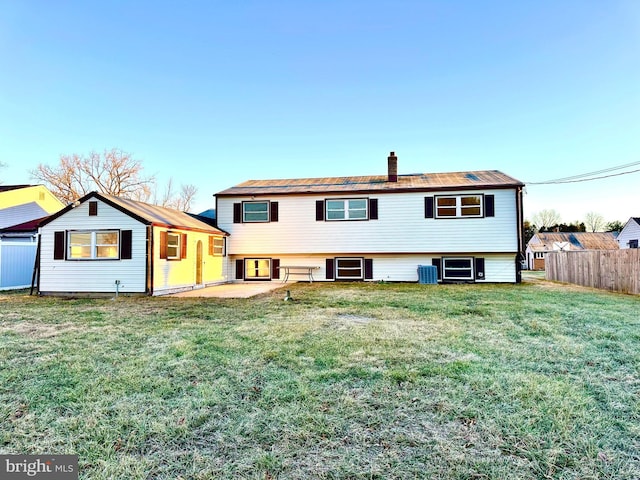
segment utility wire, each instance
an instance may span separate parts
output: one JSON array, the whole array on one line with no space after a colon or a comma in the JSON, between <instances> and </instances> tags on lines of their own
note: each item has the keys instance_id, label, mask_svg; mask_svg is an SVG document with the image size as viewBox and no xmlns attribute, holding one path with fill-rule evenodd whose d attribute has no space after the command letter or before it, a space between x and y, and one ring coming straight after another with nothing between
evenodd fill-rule
<instances>
[{"instance_id":1,"label":"utility wire","mask_svg":"<svg viewBox=\"0 0 640 480\"><path fill-rule=\"evenodd\" d=\"M589 181L635 173L640 171L639 169L623 172L615 173L607 175L599 175L601 174L611 172L625 168L640 165L640 161L627 164L587 173L577 175L539 182L526 182L527 185L540 185L551 184L574 183ZM600 176L593 176L598 175Z\"/></svg>"}]
</instances>

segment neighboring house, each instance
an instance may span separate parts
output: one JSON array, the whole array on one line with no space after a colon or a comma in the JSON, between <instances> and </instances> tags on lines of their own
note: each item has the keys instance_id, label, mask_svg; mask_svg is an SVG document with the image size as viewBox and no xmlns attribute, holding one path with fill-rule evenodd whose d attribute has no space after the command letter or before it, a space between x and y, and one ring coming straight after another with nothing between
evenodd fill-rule
<instances>
[{"instance_id":1,"label":"neighboring house","mask_svg":"<svg viewBox=\"0 0 640 480\"><path fill-rule=\"evenodd\" d=\"M104 194L92 192L40 223L39 293L43 294L116 293L158 295L197 288L225 281L225 233L214 227L207 219L179 211Z\"/></svg>"},{"instance_id":2,"label":"neighboring house","mask_svg":"<svg viewBox=\"0 0 640 480\"><path fill-rule=\"evenodd\" d=\"M218 226L229 233L228 260L236 280L283 280L288 267L310 267L314 280L351 280L418 281L418 265L434 265L438 268L439 281L519 282L522 248L522 191L523 183L496 170L467 172L397 175L397 156L390 152L387 175L279 180L250 180L216 194L216 210ZM298 268L299 280L307 279L306 268Z\"/></svg>"},{"instance_id":3,"label":"neighboring house","mask_svg":"<svg viewBox=\"0 0 640 480\"><path fill-rule=\"evenodd\" d=\"M47 188L41 185L14 185L10 186L0 186L0 229L2 229L27 222L44 217L61 210L64 206Z\"/></svg>"},{"instance_id":4,"label":"neighboring house","mask_svg":"<svg viewBox=\"0 0 640 480\"><path fill-rule=\"evenodd\" d=\"M526 260L528 268L532 270L544 270L545 266L545 256L547 252L558 251L595 250L616 250L619 248L615 236L610 232L539 232L533 236L527 245L526 252Z\"/></svg>"},{"instance_id":5,"label":"neighboring house","mask_svg":"<svg viewBox=\"0 0 640 480\"><path fill-rule=\"evenodd\" d=\"M37 234L38 222L45 217L62 209L64 205L45 187L41 185L13 185L11 186L0 186L0 289L21 288L27 287L31 284L35 263L37 247Z\"/></svg>"},{"instance_id":6,"label":"neighboring house","mask_svg":"<svg viewBox=\"0 0 640 480\"><path fill-rule=\"evenodd\" d=\"M635 248L639 248L640 232L640 217L631 217L620 232L617 238L620 249Z\"/></svg>"}]
</instances>

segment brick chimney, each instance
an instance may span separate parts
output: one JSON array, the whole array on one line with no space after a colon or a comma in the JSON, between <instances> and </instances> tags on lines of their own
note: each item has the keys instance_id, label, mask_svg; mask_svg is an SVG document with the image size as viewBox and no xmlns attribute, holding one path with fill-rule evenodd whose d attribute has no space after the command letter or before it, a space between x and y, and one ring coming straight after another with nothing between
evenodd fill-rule
<instances>
[{"instance_id":1,"label":"brick chimney","mask_svg":"<svg viewBox=\"0 0 640 480\"><path fill-rule=\"evenodd\" d=\"M397 164L398 158L392 150L388 158L388 182L398 182Z\"/></svg>"}]
</instances>

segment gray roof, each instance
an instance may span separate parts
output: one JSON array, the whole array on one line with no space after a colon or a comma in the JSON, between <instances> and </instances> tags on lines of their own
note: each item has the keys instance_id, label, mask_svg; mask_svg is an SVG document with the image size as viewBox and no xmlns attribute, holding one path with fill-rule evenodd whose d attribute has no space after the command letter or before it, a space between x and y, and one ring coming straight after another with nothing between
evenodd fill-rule
<instances>
[{"instance_id":1,"label":"gray roof","mask_svg":"<svg viewBox=\"0 0 640 480\"><path fill-rule=\"evenodd\" d=\"M37 202L31 202L6 208L0 210L0 229L1 229L20 224L47 216L48 212L43 209Z\"/></svg>"},{"instance_id":2,"label":"gray roof","mask_svg":"<svg viewBox=\"0 0 640 480\"><path fill-rule=\"evenodd\" d=\"M193 214L142 202L106 194L96 192L91 192L77 201L81 204L93 198L97 198L114 207L145 224L173 228L178 228L203 231L207 232L224 234L226 233L210 224L211 220L204 217L199 217ZM45 220L41 225L44 225L73 208L72 204Z\"/></svg>"},{"instance_id":3,"label":"gray roof","mask_svg":"<svg viewBox=\"0 0 640 480\"><path fill-rule=\"evenodd\" d=\"M504 188L523 186L522 182L497 170L486 170L482 171L474 171L439 173L427 173L404 175L398 175L397 182L388 181L388 175L290 179L264 180L250 180L217 193L217 196L293 194L376 192L429 191L456 189Z\"/></svg>"}]
</instances>

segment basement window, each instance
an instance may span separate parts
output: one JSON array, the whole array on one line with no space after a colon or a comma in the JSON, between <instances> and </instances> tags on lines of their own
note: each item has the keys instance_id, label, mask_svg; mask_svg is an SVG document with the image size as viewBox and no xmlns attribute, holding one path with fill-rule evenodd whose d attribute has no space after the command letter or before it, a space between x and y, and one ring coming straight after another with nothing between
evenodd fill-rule
<instances>
[{"instance_id":1,"label":"basement window","mask_svg":"<svg viewBox=\"0 0 640 480\"><path fill-rule=\"evenodd\" d=\"M448 280L474 280L473 258L443 258L443 279Z\"/></svg>"},{"instance_id":2,"label":"basement window","mask_svg":"<svg viewBox=\"0 0 640 480\"><path fill-rule=\"evenodd\" d=\"M336 258L336 280L361 280L364 278L363 259L361 258Z\"/></svg>"},{"instance_id":3,"label":"basement window","mask_svg":"<svg viewBox=\"0 0 640 480\"><path fill-rule=\"evenodd\" d=\"M271 259L245 259L245 273L244 278L247 280L271 280Z\"/></svg>"}]
</instances>

